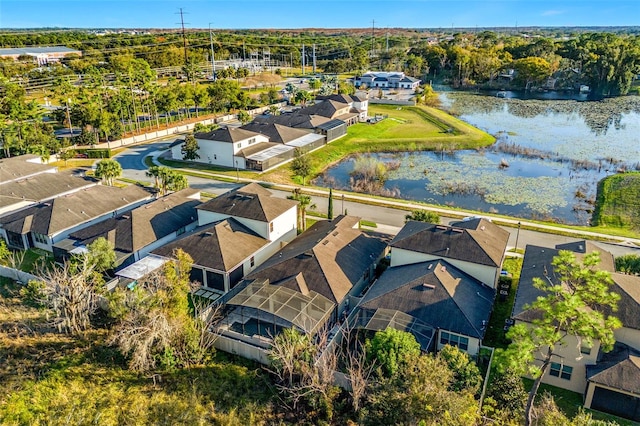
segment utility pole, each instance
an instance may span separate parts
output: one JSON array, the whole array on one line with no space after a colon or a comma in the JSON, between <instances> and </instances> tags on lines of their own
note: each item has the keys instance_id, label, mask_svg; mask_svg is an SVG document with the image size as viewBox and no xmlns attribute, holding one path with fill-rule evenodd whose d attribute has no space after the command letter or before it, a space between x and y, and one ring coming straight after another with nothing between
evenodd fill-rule
<instances>
[{"instance_id":1,"label":"utility pole","mask_svg":"<svg viewBox=\"0 0 640 426\"><path fill-rule=\"evenodd\" d=\"M245 42L243 39L243 63L244 63L246 59L245 52Z\"/></svg>"},{"instance_id":2,"label":"utility pole","mask_svg":"<svg viewBox=\"0 0 640 426\"><path fill-rule=\"evenodd\" d=\"M209 33L210 37L211 53L212 74L212 79L214 82L216 78L215 73L215 64L214 51L212 35L211 28L211 23L209 23Z\"/></svg>"},{"instance_id":3,"label":"utility pole","mask_svg":"<svg viewBox=\"0 0 640 426\"><path fill-rule=\"evenodd\" d=\"M305 46L306 45L302 44L302 56L301 67L302 75L304 75L305 71Z\"/></svg>"},{"instance_id":4,"label":"utility pole","mask_svg":"<svg viewBox=\"0 0 640 426\"><path fill-rule=\"evenodd\" d=\"M372 36L371 53L371 57L375 56L374 55L375 34L374 32L375 28L375 20L372 20Z\"/></svg>"},{"instance_id":5,"label":"utility pole","mask_svg":"<svg viewBox=\"0 0 640 426\"><path fill-rule=\"evenodd\" d=\"M389 34L387 30L386 37L386 52L390 51L389 50Z\"/></svg>"},{"instance_id":6,"label":"utility pole","mask_svg":"<svg viewBox=\"0 0 640 426\"><path fill-rule=\"evenodd\" d=\"M314 42L313 47L313 74L317 73L316 72L316 46Z\"/></svg>"},{"instance_id":7,"label":"utility pole","mask_svg":"<svg viewBox=\"0 0 640 426\"><path fill-rule=\"evenodd\" d=\"M179 12L181 20L182 36L183 40L184 56L184 62L186 67L188 59L187 52L187 44L185 30L185 26L184 19L183 14L184 16L183 10L181 7Z\"/></svg>"}]
</instances>

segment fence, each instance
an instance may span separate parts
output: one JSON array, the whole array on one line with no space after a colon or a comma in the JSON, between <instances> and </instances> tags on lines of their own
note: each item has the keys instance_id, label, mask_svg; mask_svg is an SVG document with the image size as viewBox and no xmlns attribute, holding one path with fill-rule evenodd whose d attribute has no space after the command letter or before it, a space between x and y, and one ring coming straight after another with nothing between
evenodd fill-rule
<instances>
[{"instance_id":1,"label":"fence","mask_svg":"<svg viewBox=\"0 0 640 426\"><path fill-rule=\"evenodd\" d=\"M411 106L415 106L417 102L408 100L406 101L399 100L381 99L369 99L369 103L372 104L385 104L390 105Z\"/></svg>"},{"instance_id":2,"label":"fence","mask_svg":"<svg viewBox=\"0 0 640 426\"><path fill-rule=\"evenodd\" d=\"M41 278L26 272L12 268L4 266L0 266L0 276L5 277L18 282L25 284L33 280L41 281L43 279Z\"/></svg>"}]
</instances>

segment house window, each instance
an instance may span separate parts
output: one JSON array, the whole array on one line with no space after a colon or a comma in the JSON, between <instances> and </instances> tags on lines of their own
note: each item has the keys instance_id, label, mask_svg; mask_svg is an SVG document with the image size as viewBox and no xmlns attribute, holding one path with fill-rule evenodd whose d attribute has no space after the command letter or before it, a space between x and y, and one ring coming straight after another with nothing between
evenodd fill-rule
<instances>
[{"instance_id":1,"label":"house window","mask_svg":"<svg viewBox=\"0 0 640 426\"><path fill-rule=\"evenodd\" d=\"M252 269L255 265L255 259L253 255L250 259L250 267L252 267Z\"/></svg>"},{"instance_id":2,"label":"house window","mask_svg":"<svg viewBox=\"0 0 640 426\"><path fill-rule=\"evenodd\" d=\"M465 337L443 331L441 331L440 336L440 344L443 345L449 344L451 346L455 346L464 351L468 350L469 339Z\"/></svg>"},{"instance_id":3,"label":"house window","mask_svg":"<svg viewBox=\"0 0 640 426\"><path fill-rule=\"evenodd\" d=\"M48 244L48 241L47 236L37 233L34 232L33 235L35 241L41 244Z\"/></svg>"},{"instance_id":4,"label":"house window","mask_svg":"<svg viewBox=\"0 0 640 426\"><path fill-rule=\"evenodd\" d=\"M569 366L564 365L557 363L551 363L550 370L549 374L552 376L559 377L566 380L571 380L571 377L573 368Z\"/></svg>"},{"instance_id":5,"label":"house window","mask_svg":"<svg viewBox=\"0 0 640 426\"><path fill-rule=\"evenodd\" d=\"M242 144L241 143L237 143L236 145L238 149L241 148Z\"/></svg>"},{"instance_id":6,"label":"house window","mask_svg":"<svg viewBox=\"0 0 640 426\"><path fill-rule=\"evenodd\" d=\"M592 347L593 346L583 341L581 345L580 350L581 354L588 355L592 354L591 353Z\"/></svg>"},{"instance_id":7,"label":"house window","mask_svg":"<svg viewBox=\"0 0 640 426\"><path fill-rule=\"evenodd\" d=\"M186 232L186 227L184 226L179 228L178 228L176 232L176 236L183 234Z\"/></svg>"},{"instance_id":8,"label":"house window","mask_svg":"<svg viewBox=\"0 0 640 426\"><path fill-rule=\"evenodd\" d=\"M270 222L269 227L270 232L273 232L274 230L274 226L273 222Z\"/></svg>"},{"instance_id":9,"label":"house window","mask_svg":"<svg viewBox=\"0 0 640 426\"><path fill-rule=\"evenodd\" d=\"M255 143L256 139L254 138L250 138L248 142L249 144L250 145L254 143Z\"/></svg>"}]
</instances>

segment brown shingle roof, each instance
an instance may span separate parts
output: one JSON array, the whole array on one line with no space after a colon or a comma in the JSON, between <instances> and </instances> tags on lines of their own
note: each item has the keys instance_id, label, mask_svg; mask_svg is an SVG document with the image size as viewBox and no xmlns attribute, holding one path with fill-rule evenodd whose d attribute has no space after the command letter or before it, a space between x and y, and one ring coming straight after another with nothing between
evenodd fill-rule
<instances>
[{"instance_id":1,"label":"brown shingle roof","mask_svg":"<svg viewBox=\"0 0 640 426\"><path fill-rule=\"evenodd\" d=\"M435 328L440 328L465 335L482 339L486 330L482 321L488 321L490 317L495 291L445 261L439 260L395 267L387 269L366 294L360 306L369 309L390 309L406 313Z\"/></svg>"},{"instance_id":2,"label":"brown shingle roof","mask_svg":"<svg viewBox=\"0 0 640 426\"><path fill-rule=\"evenodd\" d=\"M253 132L239 128L227 127L223 127L210 132L202 133L204 132L196 133L194 135L196 139L216 141L224 142L233 143L244 140L254 137L258 135L258 133Z\"/></svg>"},{"instance_id":3,"label":"brown shingle roof","mask_svg":"<svg viewBox=\"0 0 640 426\"><path fill-rule=\"evenodd\" d=\"M251 183L236 190L225 193L197 207L199 209L210 211L231 216L240 217L265 222L271 221L290 209L296 206L297 202L293 200L277 198L272 196L271 192L255 183Z\"/></svg>"},{"instance_id":4,"label":"brown shingle roof","mask_svg":"<svg viewBox=\"0 0 640 426\"><path fill-rule=\"evenodd\" d=\"M301 113L298 111L294 113L288 113L275 116L271 116L264 118L256 117L255 121L280 124L287 127L305 129L314 129L320 125L331 120L332 119L318 115L313 115Z\"/></svg>"},{"instance_id":5,"label":"brown shingle roof","mask_svg":"<svg viewBox=\"0 0 640 426\"><path fill-rule=\"evenodd\" d=\"M403 227L391 243L391 247L395 247L427 254L495 267L500 267L508 241L509 233L491 222L482 218L452 223L451 226L439 225L422 222L410 221Z\"/></svg>"},{"instance_id":6,"label":"brown shingle roof","mask_svg":"<svg viewBox=\"0 0 640 426\"><path fill-rule=\"evenodd\" d=\"M115 218L111 218L71 234L70 238L78 240L86 245L100 237L106 238L112 242L116 250L123 252L135 252L193 222L197 220L196 206L202 203L193 197L199 194L198 190L188 188L158 199L130 211Z\"/></svg>"},{"instance_id":7,"label":"brown shingle roof","mask_svg":"<svg viewBox=\"0 0 640 426\"><path fill-rule=\"evenodd\" d=\"M302 292L299 279L291 279L302 273L307 290L317 292L335 303L340 303L352 288L362 277L367 268L376 260L385 249L386 243L383 239L366 234L352 227L357 223L357 218L340 216L332 221L319 221L283 248L249 275L246 279L267 279L274 285L281 285Z\"/></svg>"},{"instance_id":8,"label":"brown shingle roof","mask_svg":"<svg viewBox=\"0 0 640 426\"><path fill-rule=\"evenodd\" d=\"M125 188L97 185L28 208L2 217L0 223L7 230L18 233L35 232L45 235L52 235L135 203L140 202L150 197L150 193L139 187L132 185Z\"/></svg>"},{"instance_id":9,"label":"brown shingle roof","mask_svg":"<svg viewBox=\"0 0 640 426\"><path fill-rule=\"evenodd\" d=\"M193 257L194 264L219 271L229 272L234 267L267 245L269 241L261 237L232 218L224 220L198 228L183 237L154 250L153 253L164 257L172 257L174 250L180 248Z\"/></svg>"}]
</instances>

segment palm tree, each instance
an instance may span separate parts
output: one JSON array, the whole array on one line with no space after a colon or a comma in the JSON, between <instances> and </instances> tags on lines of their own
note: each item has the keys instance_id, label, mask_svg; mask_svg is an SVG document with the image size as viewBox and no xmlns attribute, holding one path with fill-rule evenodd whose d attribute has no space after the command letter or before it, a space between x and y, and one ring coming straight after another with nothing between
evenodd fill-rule
<instances>
[{"instance_id":1,"label":"palm tree","mask_svg":"<svg viewBox=\"0 0 640 426\"><path fill-rule=\"evenodd\" d=\"M313 201L310 196L301 193L300 188L297 188L292 191L292 195L286 198L298 201L298 213L300 224L299 229L303 231L306 230L306 213L307 209L312 209L316 208L316 204L311 202Z\"/></svg>"},{"instance_id":2,"label":"palm tree","mask_svg":"<svg viewBox=\"0 0 640 426\"><path fill-rule=\"evenodd\" d=\"M119 177L122 173L122 168L120 164L115 160L110 159L106 159L99 162L96 167L95 176L105 181L108 185L113 186L113 179Z\"/></svg>"}]
</instances>

